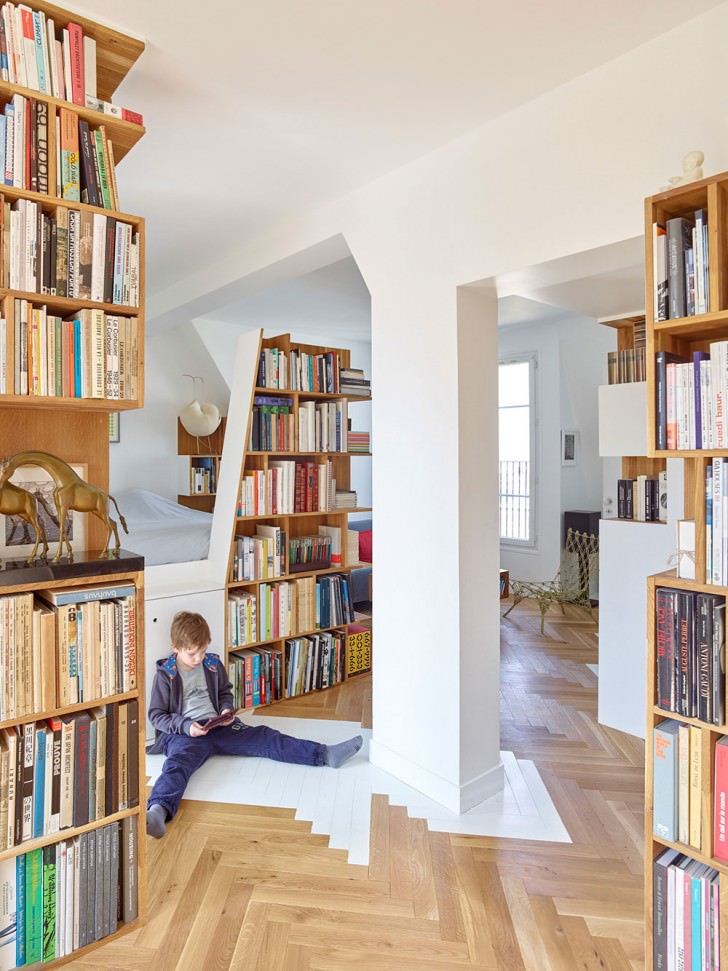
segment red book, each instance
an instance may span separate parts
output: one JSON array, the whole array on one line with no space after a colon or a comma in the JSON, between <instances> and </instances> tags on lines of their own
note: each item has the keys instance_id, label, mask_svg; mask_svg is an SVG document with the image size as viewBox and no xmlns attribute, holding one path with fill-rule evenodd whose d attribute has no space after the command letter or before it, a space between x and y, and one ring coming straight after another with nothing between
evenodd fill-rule
<instances>
[{"instance_id":1,"label":"red book","mask_svg":"<svg viewBox=\"0 0 728 971\"><path fill-rule=\"evenodd\" d=\"M70 46L71 90L71 102L85 107L85 84L83 32L81 26L69 21L68 26Z\"/></svg>"},{"instance_id":2,"label":"red book","mask_svg":"<svg viewBox=\"0 0 728 971\"><path fill-rule=\"evenodd\" d=\"M139 125L143 125L143 117L140 113L126 108L122 108L122 119Z\"/></svg>"},{"instance_id":3,"label":"red book","mask_svg":"<svg viewBox=\"0 0 728 971\"><path fill-rule=\"evenodd\" d=\"M714 789L715 793L714 812L713 857L728 862L728 736L724 736L717 741L715 748L715 768Z\"/></svg>"},{"instance_id":4,"label":"red book","mask_svg":"<svg viewBox=\"0 0 728 971\"><path fill-rule=\"evenodd\" d=\"M206 732L224 726L232 724L235 716L231 711L223 715L219 715L209 720L204 726Z\"/></svg>"}]
</instances>

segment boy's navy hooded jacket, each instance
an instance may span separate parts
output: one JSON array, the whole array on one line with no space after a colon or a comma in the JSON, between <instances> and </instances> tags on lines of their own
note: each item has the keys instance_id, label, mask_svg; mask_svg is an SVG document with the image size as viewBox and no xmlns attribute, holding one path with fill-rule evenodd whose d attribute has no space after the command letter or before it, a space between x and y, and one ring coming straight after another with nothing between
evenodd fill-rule
<instances>
[{"instance_id":1,"label":"boy's navy hooded jacket","mask_svg":"<svg viewBox=\"0 0 728 971\"><path fill-rule=\"evenodd\" d=\"M158 660L156 664L157 669L152 688L149 711L149 719L155 730L155 741L146 751L150 754L161 754L164 750L164 736L170 734L190 734L190 726L194 720L183 715L183 689L182 678L178 676L178 671L175 654L171 654L167 658ZM218 715L224 710L235 711L232 688L223 664L219 656L215 654L206 653L202 663L211 702Z\"/></svg>"}]
</instances>

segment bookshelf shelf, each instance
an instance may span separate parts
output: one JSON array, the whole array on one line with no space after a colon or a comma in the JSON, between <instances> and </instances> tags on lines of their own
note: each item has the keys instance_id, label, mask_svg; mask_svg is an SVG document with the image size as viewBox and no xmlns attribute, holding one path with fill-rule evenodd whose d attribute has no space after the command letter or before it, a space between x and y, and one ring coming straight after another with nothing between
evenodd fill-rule
<instances>
[{"instance_id":1,"label":"bookshelf shelf","mask_svg":"<svg viewBox=\"0 0 728 971\"><path fill-rule=\"evenodd\" d=\"M351 596L351 569L363 566L348 546L349 515L370 512L370 507L334 505L334 493L342 492L346 501L357 502L351 490L351 458L356 454L346 449L349 410L360 401L370 401L370 394L348 396L339 389L339 375L349 375L363 386L366 380L357 372L349 371L350 355L346 349L301 344L284 335L260 340L258 377L251 391L251 407L228 575L226 633L228 667L238 707L255 707L324 688L345 679L347 668L348 626L355 618ZM330 555L318 549L323 536L331 537L331 552L341 556L341 564L329 565ZM314 549L313 562L303 562L293 570L293 551ZM297 632L278 636L259 636L291 629ZM252 689L261 678L260 695ZM278 570L278 576L260 576Z\"/></svg>"},{"instance_id":2,"label":"bookshelf shelf","mask_svg":"<svg viewBox=\"0 0 728 971\"><path fill-rule=\"evenodd\" d=\"M5 30L0 78L0 129L5 161L0 197L4 258L0 264L0 456L27 451L48 451L75 467L83 466L85 480L109 492L108 413L142 407L144 380L144 219L124 212L116 191L115 168L145 133L140 116L110 102L144 48L143 42L42 0L30 3L28 14L36 27L36 60L27 60ZM0 562L0 856L4 966L12 966L11 948L17 965L56 967L140 925L146 912L146 845L144 803L144 559L123 550L110 559L93 552L105 544L105 527L87 515L83 544L75 537L73 560L25 562L8 556ZM63 924L52 881L58 879L68 888ZM63 77L73 77L68 100L61 96ZM10 4L3 6L4 17L14 17ZM46 933L58 920L58 935ZM62 593L71 603L55 603Z\"/></svg>"},{"instance_id":3,"label":"bookshelf shelf","mask_svg":"<svg viewBox=\"0 0 728 971\"><path fill-rule=\"evenodd\" d=\"M675 569L654 574L647 581L647 664L645 805L645 916L647 969L666 967L674 958L680 965L690 932L701 926L700 895L712 917L702 940L702 966L713 966L718 953L722 964L728 956L728 912L724 890L728 873L728 853L722 843L726 820L721 819L728 782L721 755L728 732L725 674L720 659L725 649L726 573L722 563L722 537L728 525L722 518L722 469L728 458L728 436L723 437L723 401L727 390L718 357L728 345L728 273L726 269L728 172L649 197L644 203L647 282L647 409L649 454L657 459L681 459L685 484L683 518L695 521L694 579L680 578ZM685 893L686 914L670 942L665 929L674 916L675 894Z\"/></svg>"}]
</instances>

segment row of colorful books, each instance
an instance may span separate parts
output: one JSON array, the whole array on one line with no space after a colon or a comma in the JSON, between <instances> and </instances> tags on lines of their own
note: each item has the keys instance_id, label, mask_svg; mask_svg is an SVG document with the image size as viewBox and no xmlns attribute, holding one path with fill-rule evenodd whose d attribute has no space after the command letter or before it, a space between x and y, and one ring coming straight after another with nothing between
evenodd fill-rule
<instances>
[{"instance_id":1,"label":"row of colorful books","mask_svg":"<svg viewBox=\"0 0 728 971\"><path fill-rule=\"evenodd\" d=\"M653 223L653 260L655 320L659 321L706 313L710 308L710 281L707 212L703 209L695 209L693 213L668 219L664 225L658 222Z\"/></svg>"},{"instance_id":2,"label":"row of colorful books","mask_svg":"<svg viewBox=\"0 0 728 971\"><path fill-rule=\"evenodd\" d=\"M263 579L287 575L285 547L285 532L278 526L258 525L254 536L247 535L237 536L234 541L232 564L232 581Z\"/></svg>"},{"instance_id":3,"label":"row of colorful books","mask_svg":"<svg viewBox=\"0 0 728 971\"><path fill-rule=\"evenodd\" d=\"M239 517L285 514L305 512L328 511L332 509L336 485L332 461L281 460L269 462L266 469L245 471L242 480L237 512Z\"/></svg>"},{"instance_id":4,"label":"row of colorful books","mask_svg":"<svg viewBox=\"0 0 728 971\"><path fill-rule=\"evenodd\" d=\"M121 210L117 185L113 143L104 124L92 129L86 120L78 118L75 112L61 107L58 113L56 127L56 193L58 197L111 210Z\"/></svg>"},{"instance_id":5,"label":"row of colorful books","mask_svg":"<svg viewBox=\"0 0 728 971\"><path fill-rule=\"evenodd\" d=\"M228 612L229 630L232 647L238 647L283 638L299 633L332 628L354 621L354 610L351 598L350 580L347 574L325 574L317 576L311 575L274 583L261 583L256 591L232 591L228 598Z\"/></svg>"},{"instance_id":6,"label":"row of colorful books","mask_svg":"<svg viewBox=\"0 0 728 971\"><path fill-rule=\"evenodd\" d=\"M31 98L16 93L4 106L0 119L0 182L12 187L47 194L51 191L49 179L50 143L48 103Z\"/></svg>"},{"instance_id":7,"label":"row of colorful books","mask_svg":"<svg viewBox=\"0 0 728 971\"><path fill-rule=\"evenodd\" d=\"M652 967L656 969L686 968L716 971L721 967L720 956L720 876L717 870L673 849L667 849L656 857L653 864L653 944Z\"/></svg>"},{"instance_id":8,"label":"row of colorful books","mask_svg":"<svg viewBox=\"0 0 728 971\"><path fill-rule=\"evenodd\" d=\"M285 645L286 682L286 697L290 698L315 690L329 687L341 682L345 678L346 634L340 631L334 631L286 640Z\"/></svg>"},{"instance_id":9,"label":"row of colorful books","mask_svg":"<svg viewBox=\"0 0 728 971\"><path fill-rule=\"evenodd\" d=\"M37 307L25 300L14 300L15 320L11 330L4 318L0 318L0 393L55 397L95 398L109 400L136 400L139 391L138 356L138 319L106 314L99 309L83 309L70 320L48 313L45 305Z\"/></svg>"},{"instance_id":10,"label":"row of colorful books","mask_svg":"<svg viewBox=\"0 0 728 971\"><path fill-rule=\"evenodd\" d=\"M236 708L250 708L275 702L282 698L282 653L280 649L248 648L229 655L228 671L233 690L233 697Z\"/></svg>"},{"instance_id":11,"label":"row of colorful books","mask_svg":"<svg viewBox=\"0 0 728 971\"><path fill-rule=\"evenodd\" d=\"M665 471L656 476L638 475L636 479L617 479L617 515L619 519L623 519L647 522L667 521L667 475Z\"/></svg>"},{"instance_id":12,"label":"row of colorful books","mask_svg":"<svg viewBox=\"0 0 728 971\"><path fill-rule=\"evenodd\" d=\"M39 711L50 711L59 706L95 700L136 688L136 610L134 585L126 584L96 588L72 588L67 591L43 590L0 597L0 722ZM91 600L95 593L105 599Z\"/></svg>"},{"instance_id":13,"label":"row of colorful books","mask_svg":"<svg viewBox=\"0 0 728 971\"><path fill-rule=\"evenodd\" d=\"M85 209L79 210L58 206L48 213L34 200L18 199L11 203L2 196L2 287L11 289L135 307L139 304L139 235L132 225L103 213Z\"/></svg>"},{"instance_id":14,"label":"row of colorful books","mask_svg":"<svg viewBox=\"0 0 728 971\"><path fill-rule=\"evenodd\" d=\"M253 410L250 426L249 451L294 451L296 447L295 424L292 399L287 397L256 395L254 399Z\"/></svg>"},{"instance_id":15,"label":"row of colorful books","mask_svg":"<svg viewBox=\"0 0 728 971\"><path fill-rule=\"evenodd\" d=\"M303 452L347 452L348 408L346 398L337 398L332 401L300 401L298 408L298 451Z\"/></svg>"},{"instance_id":16,"label":"row of colorful books","mask_svg":"<svg viewBox=\"0 0 728 971\"><path fill-rule=\"evenodd\" d=\"M657 703L663 710L698 719L709 724L720 725L725 724L725 674L723 661L725 646L725 597L717 595L667 587L657 587L655 594L655 626Z\"/></svg>"},{"instance_id":17,"label":"row of colorful books","mask_svg":"<svg viewBox=\"0 0 728 971\"><path fill-rule=\"evenodd\" d=\"M44 721L30 722L0 731L0 849L5 849L73 827L80 827L122 810L137 806L139 802L139 703L136 699L97 707L67 716L50 718Z\"/></svg>"},{"instance_id":18,"label":"row of colorful books","mask_svg":"<svg viewBox=\"0 0 728 971\"><path fill-rule=\"evenodd\" d=\"M319 393L338 393L340 381L340 359L338 353L331 351L312 354L297 347L288 352L283 349L274 347L261 349L257 379L257 387L264 388Z\"/></svg>"},{"instance_id":19,"label":"row of colorful books","mask_svg":"<svg viewBox=\"0 0 728 971\"><path fill-rule=\"evenodd\" d=\"M54 961L114 933L121 922L128 923L138 916L138 885L136 875L138 856L138 825L136 815L41 848L0 861L0 971Z\"/></svg>"},{"instance_id":20,"label":"row of colorful books","mask_svg":"<svg viewBox=\"0 0 728 971\"><path fill-rule=\"evenodd\" d=\"M209 494L215 494L217 487L217 465L216 461L213 457L205 458L196 457L193 464L190 465L190 492L192 495Z\"/></svg>"},{"instance_id":21,"label":"row of colorful books","mask_svg":"<svg viewBox=\"0 0 728 971\"><path fill-rule=\"evenodd\" d=\"M646 381L646 352L645 347L631 348L607 352L608 385L618 384Z\"/></svg>"}]
</instances>

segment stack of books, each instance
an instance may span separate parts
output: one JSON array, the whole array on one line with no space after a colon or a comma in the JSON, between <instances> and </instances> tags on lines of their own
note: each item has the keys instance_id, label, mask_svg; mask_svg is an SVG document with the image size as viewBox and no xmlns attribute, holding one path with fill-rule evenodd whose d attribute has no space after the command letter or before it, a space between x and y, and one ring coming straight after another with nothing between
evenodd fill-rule
<instances>
[{"instance_id":1,"label":"stack of books","mask_svg":"<svg viewBox=\"0 0 728 971\"><path fill-rule=\"evenodd\" d=\"M338 509L345 508L357 508L357 493L353 490L337 490L335 494L334 508Z\"/></svg>"},{"instance_id":2,"label":"stack of books","mask_svg":"<svg viewBox=\"0 0 728 971\"><path fill-rule=\"evenodd\" d=\"M364 377L364 373L362 369L354 368L340 368L340 389L341 393L351 396L356 395L367 397L371 394L371 388L370 381Z\"/></svg>"},{"instance_id":3,"label":"stack of books","mask_svg":"<svg viewBox=\"0 0 728 971\"><path fill-rule=\"evenodd\" d=\"M353 431L349 430L347 437L347 444L348 452L353 453L368 454L370 451L370 433L367 431Z\"/></svg>"}]
</instances>

